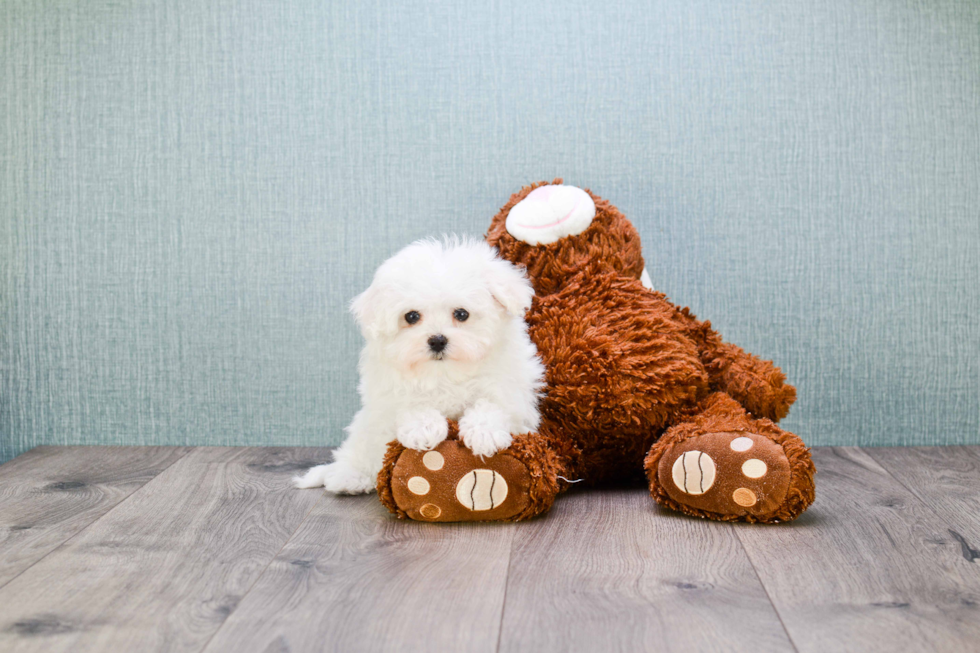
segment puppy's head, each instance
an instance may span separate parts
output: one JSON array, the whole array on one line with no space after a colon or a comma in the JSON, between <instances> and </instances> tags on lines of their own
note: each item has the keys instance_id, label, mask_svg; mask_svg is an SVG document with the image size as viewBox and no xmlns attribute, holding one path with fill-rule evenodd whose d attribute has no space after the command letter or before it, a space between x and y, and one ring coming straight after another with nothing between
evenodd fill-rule
<instances>
[{"instance_id":1,"label":"puppy's head","mask_svg":"<svg viewBox=\"0 0 980 653\"><path fill-rule=\"evenodd\" d=\"M522 317L531 304L533 290L522 269L497 257L495 251L483 241L448 238L443 241L422 240L406 247L380 266L369 288L353 300L351 309L368 343L379 345L386 360L408 373L436 373L456 364L477 363L485 358L505 333L504 325L510 320Z\"/></svg>"}]
</instances>

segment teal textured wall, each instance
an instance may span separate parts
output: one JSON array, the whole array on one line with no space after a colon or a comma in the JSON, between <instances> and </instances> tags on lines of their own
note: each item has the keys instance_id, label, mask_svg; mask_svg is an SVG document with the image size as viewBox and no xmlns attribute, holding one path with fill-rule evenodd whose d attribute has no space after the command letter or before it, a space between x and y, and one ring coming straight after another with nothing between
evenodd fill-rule
<instances>
[{"instance_id":1,"label":"teal textured wall","mask_svg":"<svg viewBox=\"0 0 980 653\"><path fill-rule=\"evenodd\" d=\"M496 209L524 183L560 175L615 202L639 227L654 284L716 325L727 338L781 365L801 392L786 425L812 444L937 444L980 441L980 2L941 0L734 2L451 2L105 1L5 0L0 15L0 461L40 443L335 444L356 407L355 362L361 341L344 307L385 257L414 238L443 232L482 233Z\"/></svg>"}]
</instances>

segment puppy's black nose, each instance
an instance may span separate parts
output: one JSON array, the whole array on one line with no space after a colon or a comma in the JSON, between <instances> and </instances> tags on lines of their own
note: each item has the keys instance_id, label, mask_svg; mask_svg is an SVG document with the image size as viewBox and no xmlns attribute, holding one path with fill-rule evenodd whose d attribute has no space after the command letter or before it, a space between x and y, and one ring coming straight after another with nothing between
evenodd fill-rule
<instances>
[{"instance_id":1,"label":"puppy's black nose","mask_svg":"<svg viewBox=\"0 0 980 653\"><path fill-rule=\"evenodd\" d=\"M438 353L442 352L448 344L448 339L442 334L430 336L427 341L429 347L433 352Z\"/></svg>"}]
</instances>

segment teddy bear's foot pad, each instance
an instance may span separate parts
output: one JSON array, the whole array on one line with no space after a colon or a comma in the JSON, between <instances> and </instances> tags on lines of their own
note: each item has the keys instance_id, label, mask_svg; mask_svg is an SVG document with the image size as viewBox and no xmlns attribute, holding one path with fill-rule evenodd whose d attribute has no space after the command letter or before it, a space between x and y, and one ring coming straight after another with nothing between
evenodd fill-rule
<instances>
[{"instance_id":1,"label":"teddy bear's foot pad","mask_svg":"<svg viewBox=\"0 0 980 653\"><path fill-rule=\"evenodd\" d=\"M660 460L658 474L662 487L675 502L700 510L726 516L764 516L776 510L785 500L790 483L790 466L788 458L780 445L763 436L748 432L720 432L700 435L676 444L670 453Z\"/></svg>"},{"instance_id":2,"label":"teddy bear's foot pad","mask_svg":"<svg viewBox=\"0 0 980 653\"><path fill-rule=\"evenodd\" d=\"M391 483L392 496L398 508L414 520L434 522L485 521L505 520L523 511L528 505L531 479L526 466L506 450L484 459L474 455L459 440L446 440L427 452L406 449L401 453L392 470Z\"/></svg>"}]
</instances>

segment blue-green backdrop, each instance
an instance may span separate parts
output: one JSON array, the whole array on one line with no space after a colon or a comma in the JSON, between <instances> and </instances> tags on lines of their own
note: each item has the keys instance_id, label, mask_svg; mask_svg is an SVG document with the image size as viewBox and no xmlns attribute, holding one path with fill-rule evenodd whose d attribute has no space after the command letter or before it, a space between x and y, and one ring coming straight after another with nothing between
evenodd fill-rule
<instances>
[{"instance_id":1,"label":"blue-green backdrop","mask_svg":"<svg viewBox=\"0 0 980 653\"><path fill-rule=\"evenodd\" d=\"M614 201L640 229L653 283L749 350L777 361L799 387L799 400L785 424L813 444L980 444L980 3L971 0L697 1L425 2L230 0L104 1L4 0L0 16L0 461L41 443L336 444L357 405L355 367L360 338L344 307L385 257L414 238L443 232L482 233L497 208L524 183L561 176Z\"/></svg>"}]
</instances>

